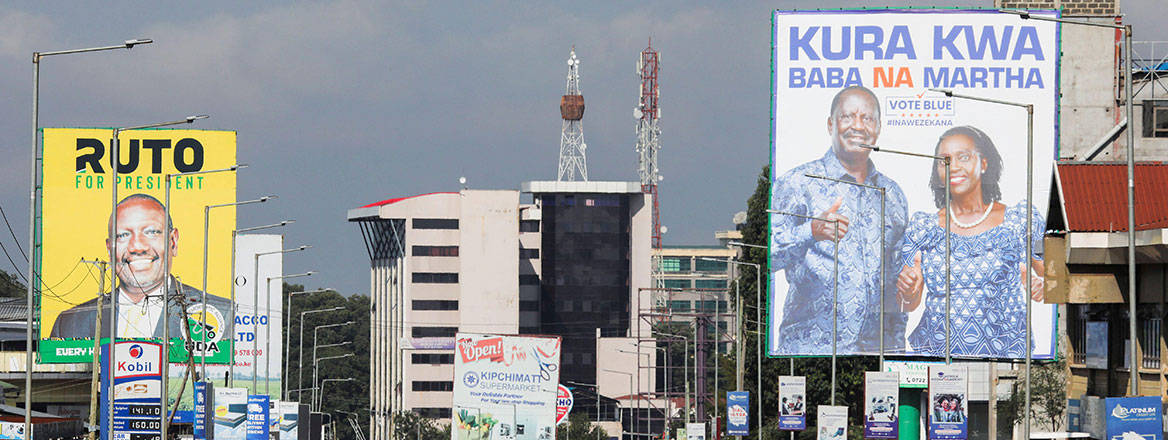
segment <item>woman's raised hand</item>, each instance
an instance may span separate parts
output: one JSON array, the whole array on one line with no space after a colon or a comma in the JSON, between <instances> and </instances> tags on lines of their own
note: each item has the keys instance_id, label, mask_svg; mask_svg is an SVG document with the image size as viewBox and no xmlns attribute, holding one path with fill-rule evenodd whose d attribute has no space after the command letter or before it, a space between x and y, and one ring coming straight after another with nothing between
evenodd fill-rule
<instances>
[{"instance_id":1,"label":"woman's raised hand","mask_svg":"<svg viewBox=\"0 0 1168 440\"><path fill-rule=\"evenodd\" d=\"M920 305L924 283L921 262L921 253L918 251L913 258L913 264L902 269L897 279L897 295L901 306L901 310L906 312L914 310Z\"/></svg>"}]
</instances>

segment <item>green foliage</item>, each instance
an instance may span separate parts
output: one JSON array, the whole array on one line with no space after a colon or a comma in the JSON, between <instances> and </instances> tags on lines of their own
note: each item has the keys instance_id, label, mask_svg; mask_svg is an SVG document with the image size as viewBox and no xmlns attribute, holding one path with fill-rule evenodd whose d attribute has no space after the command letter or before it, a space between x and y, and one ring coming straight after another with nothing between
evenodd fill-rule
<instances>
[{"instance_id":1,"label":"green foliage","mask_svg":"<svg viewBox=\"0 0 1168 440\"><path fill-rule=\"evenodd\" d=\"M26 285L19 280L18 275L1 270L0 271L0 297L7 298L22 298L26 297L27 289Z\"/></svg>"},{"instance_id":2,"label":"green foliage","mask_svg":"<svg viewBox=\"0 0 1168 440\"><path fill-rule=\"evenodd\" d=\"M1066 408L1067 401L1066 392L1066 368L1065 361L1061 360L1057 362L1032 365L1031 382L1031 417L1033 422L1042 421L1048 423L1051 431L1060 431L1063 424L1063 413ZM1013 385L1011 394L1007 400L998 402L997 411L999 417L1011 426L1024 423L1025 417L1025 387L1024 378L1020 377Z\"/></svg>"},{"instance_id":3,"label":"green foliage","mask_svg":"<svg viewBox=\"0 0 1168 440\"><path fill-rule=\"evenodd\" d=\"M370 337L370 300L368 296L360 295L344 296L334 291L295 295L291 302L291 310L285 312L289 339L288 360L288 389L311 388L313 375L312 362L313 329L320 325L354 321L352 325L321 329L318 333L317 345L323 345L351 341L349 345L318 350L317 357L334 356L352 352L354 357L330 360L319 367L318 380L352 378L356 380L345 382L330 382L324 391L321 409L325 412L349 411L357 414L363 431L368 435L369 381ZM339 438L356 438L347 422L337 424ZM301 312L324 309L343 306L342 310L307 314L302 324L300 320ZM305 286L284 283L285 293L306 291ZM311 391L306 389L302 398L290 391L290 396L308 402ZM304 335L302 357L300 334ZM303 359L303 369L298 364L298 359ZM299 382L302 373L304 383Z\"/></svg>"},{"instance_id":4,"label":"green foliage","mask_svg":"<svg viewBox=\"0 0 1168 440\"><path fill-rule=\"evenodd\" d=\"M577 413L569 415L568 423L556 426L556 440L594 440L607 439L608 436L604 429L593 425L585 413Z\"/></svg>"},{"instance_id":5,"label":"green foliage","mask_svg":"<svg viewBox=\"0 0 1168 440\"><path fill-rule=\"evenodd\" d=\"M394 414L393 418L393 422L395 426L395 434L394 438L397 440L447 440L450 438L449 425L443 428L433 419L426 418L412 411L401 411ZM341 435L340 438L348 438Z\"/></svg>"}]
</instances>

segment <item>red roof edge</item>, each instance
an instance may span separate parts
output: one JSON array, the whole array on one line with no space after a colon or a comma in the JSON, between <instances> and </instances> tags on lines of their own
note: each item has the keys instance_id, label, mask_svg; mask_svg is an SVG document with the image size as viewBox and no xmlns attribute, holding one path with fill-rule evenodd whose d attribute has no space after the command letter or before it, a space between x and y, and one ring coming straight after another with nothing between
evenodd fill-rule
<instances>
[{"instance_id":1,"label":"red roof edge","mask_svg":"<svg viewBox=\"0 0 1168 440\"><path fill-rule=\"evenodd\" d=\"M459 194L456 192L431 192L433 193L428 193L410 196L395 198L388 199L366 205L359 207L361 208L365 208L383 206L393 204L405 200L414 198L427 196L439 194Z\"/></svg>"},{"instance_id":2,"label":"red roof edge","mask_svg":"<svg viewBox=\"0 0 1168 440\"><path fill-rule=\"evenodd\" d=\"M1067 230L1074 232L1119 232L1127 230L1127 177L1126 164L1110 162L1096 163L1070 162L1059 162L1057 167ZM1157 162L1136 162L1135 167L1135 226L1137 231L1168 228L1168 164Z\"/></svg>"}]
</instances>

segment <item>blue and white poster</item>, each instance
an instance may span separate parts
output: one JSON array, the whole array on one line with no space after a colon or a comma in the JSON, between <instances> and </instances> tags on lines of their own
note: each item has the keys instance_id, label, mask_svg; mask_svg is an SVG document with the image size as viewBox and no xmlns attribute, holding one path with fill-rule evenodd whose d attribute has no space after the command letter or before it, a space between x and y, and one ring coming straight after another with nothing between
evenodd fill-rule
<instances>
[{"instance_id":1,"label":"blue and white poster","mask_svg":"<svg viewBox=\"0 0 1168 440\"><path fill-rule=\"evenodd\" d=\"M749 435L749 392L743 391L729 391L726 396L727 424L727 434L737 436L744 436Z\"/></svg>"},{"instance_id":2,"label":"blue and white poster","mask_svg":"<svg viewBox=\"0 0 1168 440\"><path fill-rule=\"evenodd\" d=\"M768 352L771 356L826 356L832 354L833 314L838 318L836 345L839 355L893 355L946 356L946 225L951 227L952 356L1020 360L1032 345L1034 359L1051 359L1055 353L1056 305L1044 303L1043 235L1057 141L1059 40L1057 24L989 10L930 9L776 10L772 29L772 196L768 244L770 266ZM1033 105L1033 195L1027 193L1027 105ZM1026 330L1026 303L1033 305L1032 332ZM1017 107L965 98L960 95L1008 101ZM950 157L949 176L933 157ZM1032 15L1058 16L1056 12L1031 10ZM931 157L905 157L896 151ZM950 89L952 96L929 89Z\"/></svg>"},{"instance_id":3,"label":"blue and white poster","mask_svg":"<svg viewBox=\"0 0 1168 440\"><path fill-rule=\"evenodd\" d=\"M280 440L294 440L298 439L299 415L299 403L292 401L280 401L278 406L281 414L280 431Z\"/></svg>"},{"instance_id":4,"label":"blue and white poster","mask_svg":"<svg viewBox=\"0 0 1168 440\"><path fill-rule=\"evenodd\" d=\"M806 404L805 400L806 390L806 376L779 376L779 397L780 401L779 426L780 430L800 431L806 429Z\"/></svg>"},{"instance_id":5,"label":"blue and white poster","mask_svg":"<svg viewBox=\"0 0 1168 440\"><path fill-rule=\"evenodd\" d=\"M1147 440L1162 440L1162 402L1160 397L1150 396L1145 397L1109 398L1105 399L1106 411L1106 431L1108 439L1121 440L1132 438Z\"/></svg>"},{"instance_id":6,"label":"blue and white poster","mask_svg":"<svg viewBox=\"0 0 1168 440\"><path fill-rule=\"evenodd\" d=\"M270 427L269 423L270 405L270 396L266 395L248 395L247 409L246 436L247 440L268 440Z\"/></svg>"},{"instance_id":7,"label":"blue and white poster","mask_svg":"<svg viewBox=\"0 0 1168 440\"><path fill-rule=\"evenodd\" d=\"M929 380L928 439L933 440L964 440L968 438L968 377L966 367L961 365L929 366Z\"/></svg>"},{"instance_id":8,"label":"blue and white poster","mask_svg":"<svg viewBox=\"0 0 1168 440\"><path fill-rule=\"evenodd\" d=\"M215 387L214 391L214 412L213 416L214 426L214 440L246 440L248 408L248 396L246 388L237 388Z\"/></svg>"},{"instance_id":9,"label":"blue and white poster","mask_svg":"<svg viewBox=\"0 0 1168 440\"><path fill-rule=\"evenodd\" d=\"M865 378L864 436L864 438L893 439L898 438L899 380L899 375L896 371L882 372L874 372L868 371Z\"/></svg>"},{"instance_id":10,"label":"blue and white poster","mask_svg":"<svg viewBox=\"0 0 1168 440\"><path fill-rule=\"evenodd\" d=\"M114 345L116 363L113 370L113 413L112 430L110 430L108 393L110 380L109 367L109 344L101 345L101 374L102 396L100 404L102 432L111 432L115 438L149 438L149 436L160 436L162 419L161 394L161 377L162 347L159 343L140 341L120 341Z\"/></svg>"},{"instance_id":11,"label":"blue and white poster","mask_svg":"<svg viewBox=\"0 0 1168 440\"><path fill-rule=\"evenodd\" d=\"M210 419L209 415L213 410L213 405L212 401L209 397L209 390L213 393L213 384L206 382L199 381L194 383L194 406L192 419L193 427L193 436L195 440L204 440L208 439L206 427ZM212 434L211 438L213 438L213 429Z\"/></svg>"}]
</instances>

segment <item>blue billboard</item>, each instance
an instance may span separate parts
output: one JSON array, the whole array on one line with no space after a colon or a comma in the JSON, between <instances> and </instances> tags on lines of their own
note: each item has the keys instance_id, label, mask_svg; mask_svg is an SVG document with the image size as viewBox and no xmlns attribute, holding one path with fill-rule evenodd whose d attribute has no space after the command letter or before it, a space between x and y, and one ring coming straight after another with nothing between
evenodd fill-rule
<instances>
[{"instance_id":1,"label":"blue billboard","mask_svg":"<svg viewBox=\"0 0 1168 440\"><path fill-rule=\"evenodd\" d=\"M1138 438L1145 440L1163 440L1162 414L1161 416L1162 404L1160 397L1151 396L1147 397L1111 398L1105 399L1106 411L1106 431L1108 439L1119 439Z\"/></svg>"},{"instance_id":2,"label":"blue billboard","mask_svg":"<svg viewBox=\"0 0 1168 440\"><path fill-rule=\"evenodd\" d=\"M740 436L749 435L749 392L743 391L729 391L726 398L727 420L727 433L730 435Z\"/></svg>"}]
</instances>

